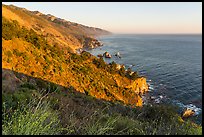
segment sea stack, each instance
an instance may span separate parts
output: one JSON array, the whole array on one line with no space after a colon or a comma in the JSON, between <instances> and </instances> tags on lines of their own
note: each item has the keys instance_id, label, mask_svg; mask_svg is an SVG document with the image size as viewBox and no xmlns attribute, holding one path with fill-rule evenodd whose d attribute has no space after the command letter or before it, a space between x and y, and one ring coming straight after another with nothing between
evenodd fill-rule
<instances>
[{"instance_id":1,"label":"sea stack","mask_svg":"<svg viewBox=\"0 0 204 137\"><path fill-rule=\"evenodd\" d=\"M102 55L106 58L111 58L111 55L107 52L106 52Z\"/></svg>"}]
</instances>

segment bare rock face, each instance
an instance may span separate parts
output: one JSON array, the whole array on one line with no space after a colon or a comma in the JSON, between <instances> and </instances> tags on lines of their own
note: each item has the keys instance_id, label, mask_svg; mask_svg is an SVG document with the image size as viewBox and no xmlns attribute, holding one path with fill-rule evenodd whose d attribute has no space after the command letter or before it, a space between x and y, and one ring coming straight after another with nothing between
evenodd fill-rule
<instances>
[{"instance_id":1,"label":"bare rock face","mask_svg":"<svg viewBox=\"0 0 204 137\"><path fill-rule=\"evenodd\" d=\"M182 118L187 118L193 116L195 113L195 111L191 109L187 108L183 111L182 116Z\"/></svg>"},{"instance_id":2,"label":"bare rock face","mask_svg":"<svg viewBox=\"0 0 204 137\"><path fill-rule=\"evenodd\" d=\"M140 93L143 94L148 91L148 86L146 80L146 78L144 77L140 77L142 78L139 78L133 81L130 85L126 86L126 88L130 88L131 89L137 93L140 94Z\"/></svg>"}]
</instances>

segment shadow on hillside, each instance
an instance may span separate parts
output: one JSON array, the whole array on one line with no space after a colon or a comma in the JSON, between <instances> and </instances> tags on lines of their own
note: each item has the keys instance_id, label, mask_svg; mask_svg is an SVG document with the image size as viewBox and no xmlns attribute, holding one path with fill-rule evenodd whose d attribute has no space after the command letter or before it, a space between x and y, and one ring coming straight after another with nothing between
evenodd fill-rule
<instances>
[{"instance_id":1,"label":"shadow on hillside","mask_svg":"<svg viewBox=\"0 0 204 137\"><path fill-rule=\"evenodd\" d=\"M74 89L73 87L65 87L54 83L49 81L44 80L40 78L33 77L26 74L17 72L9 69L2 68L2 92L14 92L20 88L24 86L27 86L29 88L40 90L44 89L57 87L60 88L61 91L64 91ZM54 91L49 91L52 92ZM50 90L52 90L51 88Z\"/></svg>"},{"instance_id":2,"label":"shadow on hillside","mask_svg":"<svg viewBox=\"0 0 204 137\"><path fill-rule=\"evenodd\" d=\"M119 117L124 119L118 119L119 123L116 127L125 128L129 125L132 120L141 121L139 122L149 123L156 120L161 121L166 124L169 123L169 125L173 124L177 118L175 110L169 106L158 105L151 107L147 106L140 108L133 108L122 104L118 102L111 102L95 98L82 93L78 92L72 87L64 87L60 85L47 81L37 78L32 77L25 74L2 68L2 93L6 96L11 93L11 94L15 92L18 94L24 87L24 93L32 92L32 90L39 92L43 90L47 92L44 93L48 93L48 98L51 102L51 108L55 110L59 113L60 122L63 127L69 127L73 124L74 134L84 134L83 127L88 125L92 122L95 123L99 120L106 121L110 118L115 118ZM63 134L67 134L67 131L63 131L62 135Z\"/></svg>"},{"instance_id":3,"label":"shadow on hillside","mask_svg":"<svg viewBox=\"0 0 204 137\"><path fill-rule=\"evenodd\" d=\"M131 107L122 105L119 101L114 103L112 102L99 99L93 97L77 91L72 86L68 87L65 87L42 79L29 76L25 74L14 71L7 69L2 68L2 92L13 93L21 89L21 88L25 88L34 89L40 92L41 91L43 90L50 93L49 95L59 100L57 109L60 109L63 119L63 121L69 121L65 118L69 118L70 114L74 112L75 116L79 117L77 118L82 118L93 113L97 110L104 111L110 115L114 113L119 113L123 115L130 115L131 113L132 108Z\"/></svg>"}]
</instances>

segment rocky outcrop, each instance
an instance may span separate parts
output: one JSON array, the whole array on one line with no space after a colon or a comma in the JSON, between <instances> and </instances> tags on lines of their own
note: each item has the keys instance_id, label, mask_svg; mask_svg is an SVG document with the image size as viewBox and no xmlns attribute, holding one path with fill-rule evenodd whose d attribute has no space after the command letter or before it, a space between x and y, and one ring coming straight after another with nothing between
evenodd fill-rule
<instances>
[{"instance_id":1,"label":"rocky outcrop","mask_svg":"<svg viewBox=\"0 0 204 137\"><path fill-rule=\"evenodd\" d=\"M89 38L85 38L85 40L83 46L85 48L93 49L94 48L102 46L102 45L97 39L91 38L87 37Z\"/></svg>"},{"instance_id":2,"label":"rocky outcrop","mask_svg":"<svg viewBox=\"0 0 204 137\"><path fill-rule=\"evenodd\" d=\"M121 58L121 56L119 52L118 51L115 55L116 57Z\"/></svg>"},{"instance_id":3,"label":"rocky outcrop","mask_svg":"<svg viewBox=\"0 0 204 137\"><path fill-rule=\"evenodd\" d=\"M102 55L106 58L111 58L111 57L110 53L106 52Z\"/></svg>"},{"instance_id":4,"label":"rocky outcrop","mask_svg":"<svg viewBox=\"0 0 204 137\"><path fill-rule=\"evenodd\" d=\"M195 111L191 109L187 108L183 111L182 116L182 118L187 118L193 116L195 113Z\"/></svg>"},{"instance_id":5,"label":"rocky outcrop","mask_svg":"<svg viewBox=\"0 0 204 137\"><path fill-rule=\"evenodd\" d=\"M122 67L122 65L118 64L116 64L116 69L120 70ZM123 64L123 66L124 66L124 65Z\"/></svg>"},{"instance_id":6,"label":"rocky outcrop","mask_svg":"<svg viewBox=\"0 0 204 137\"><path fill-rule=\"evenodd\" d=\"M148 86L146 80L146 78L145 77L141 77L139 78L138 78L131 83L130 85L126 86L126 88L128 88L134 91L136 92L134 93L143 94L148 91Z\"/></svg>"},{"instance_id":7,"label":"rocky outcrop","mask_svg":"<svg viewBox=\"0 0 204 137\"><path fill-rule=\"evenodd\" d=\"M98 54L97 57L103 57L103 55L102 54Z\"/></svg>"}]
</instances>

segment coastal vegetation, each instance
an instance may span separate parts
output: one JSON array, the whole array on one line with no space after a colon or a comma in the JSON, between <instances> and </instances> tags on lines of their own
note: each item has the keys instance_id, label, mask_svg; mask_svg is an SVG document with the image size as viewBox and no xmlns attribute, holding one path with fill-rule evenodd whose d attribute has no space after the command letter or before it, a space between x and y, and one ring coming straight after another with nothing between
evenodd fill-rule
<instances>
[{"instance_id":1,"label":"coastal vegetation","mask_svg":"<svg viewBox=\"0 0 204 137\"><path fill-rule=\"evenodd\" d=\"M137 103L137 99L139 96L129 89L125 88L132 83L132 77L125 77L127 72L116 69L116 64L117 63L113 62L107 65L102 58L97 58L85 51L80 54L73 53L69 48L58 45L50 45L43 36L41 36L31 29L30 30L20 26L17 21L9 21L3 17L2 21L2 25L3 53L3 67L30 75L31 76L41 78L67 87L71 86L75 87L79 91L85 93L85 91L89 91L89 94L98 98L109 100L119 100L127 104L138 105L142 102ZM136 98L134 102L129 102L128 99ZM10 33L9 38L7 35L8 31ZM38 66L34 70L33 66ZM118 91L117 95L116 95L115 91ZM127 81L123 84L122 81ZM126 92L125 96L123 92ZM64 78L64 80L60 79Z\"/></svg>"},{"instance_id":2,"label":"coastal vegetation","mask_svg":"<svg viewBox=\"0 0 204 137\"><path fill-rule=\"evenodd\" d=\"M41 135L43 134L72 135L139 135L195 135L202 134L202 127L193 123L189 120L185 121L181 119L177 112L177 108L170 106L156 104L152 106L148 105L143 106L142 108L126 106L119 102L106 101L97 99L93 97L78 92L72 87L68 88L36 78L31 77L26 75L9 70L3 69L3 75L2 79L3 84L2 105L2 133L5 135L9 134L12 135L19 135L30 134ZM14 92L8 91L10 90L6 86L10 80L16 88ZM16 79L21 80L20 84Z\"/></svg>"},{"instance_id":3,"label":"coastal vegetation","mask_svg":"<svg viewBox=\"0 0 204 137\"><path fill-rule=\"evenodd\" d=\"M86 47L95 43L98 47L98 41L93 38L93 34L97 35L108 32L100 29L95 29L68 22L50 15L45 15L38 12L33 12L13 6L8 6L2 5L2 103L2 133L5 135L40 135L44 134L57 135L73 134L80 135L94 134L107 135L111 134L115 135L119 134L126 135L138 135L197 134L202 134L202 127L189 121L183 121L177 112L176 108L161 105L143 106L141 95L147 92L148 88L145 77L139 76L137 72L134 72L130 69L126 70L122 66L119 70L115 62L108 64L104 62L103 58L98 58L85 51L80 54L75 52L77 48Z\"/></svg>"}]
</instances>

